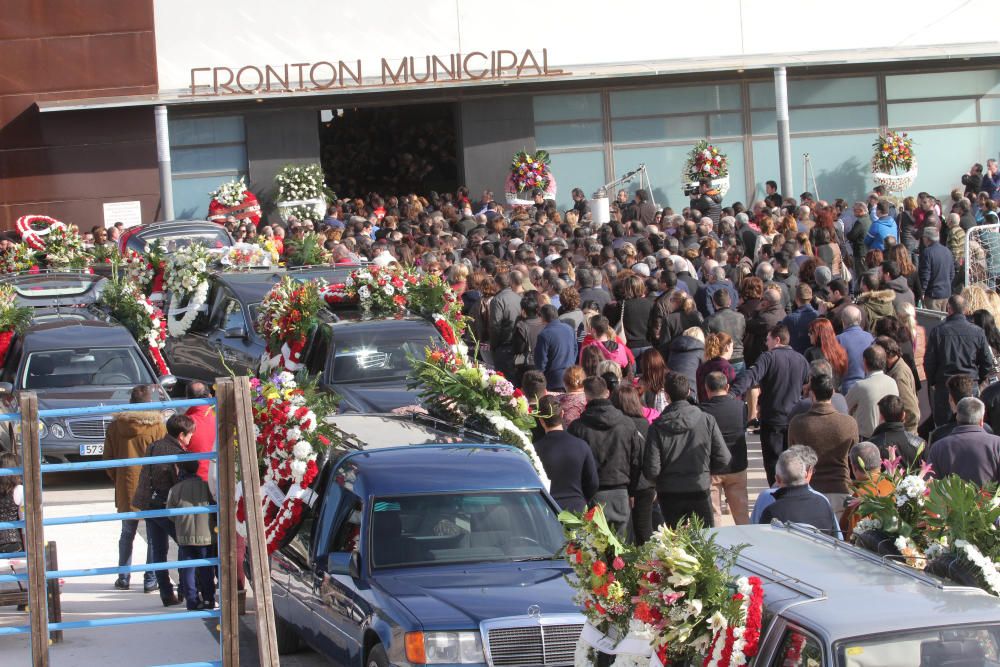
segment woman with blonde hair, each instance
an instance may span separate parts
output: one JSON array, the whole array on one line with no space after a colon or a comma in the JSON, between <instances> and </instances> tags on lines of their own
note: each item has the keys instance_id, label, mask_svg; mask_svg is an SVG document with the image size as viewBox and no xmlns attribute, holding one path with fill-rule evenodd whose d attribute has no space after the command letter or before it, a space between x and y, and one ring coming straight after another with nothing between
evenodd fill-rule
<instances>
[{"instance_id":1,"label":"woman with blonde hair","mask_svg":"<svg viewBox=\"0 0 1000 667\"><path fill-rule=\"evenodd\" d=\"M778 235L773 218L766 215L761 218L760 227L760 234L757 240L756 246L754 250L754 258L759 259L762 248L766 245L773 245L774 240Z\"/></svg>"},{"instance_id":2,"label":"woman with blonde hair","mask_svg":"<svg viewBox=\"0 0 1000 667\"><path fill-rule=\"evenodd\" d=\"M734 381L736 376L735 369L730 362L733 351L733 338L725 332L710 333L705 339L704 360L699 366L696 373L697 396L700 403L708 399L705 383L705 379L709 373L717 371L723 373L731 385Z\"/></svg>"},{"instance_id":3,"label":"woman with blonde hair","mask_svg":"<svg viewBox=\"0 0 1000 667\"><path fill-rule=\"evenodd\" d=\"M923 298L922 286L917 269L912 260L911 252L902 244L898 244L893 247L889 253L889 259L897 264L901 275L905 277L909 288L914 296L914 302L919 303Z\"/></svg>"},{"instance_id":4,"label":"woman with blonde hair","mask_svg":"<svg viewBox=\"0 0 1000 667\"><path fill-rule=\"evenodd\" d=\"M926 374L924 368L924 360L926 348L926 331L923 326L919 325L916 318L916 310L913 305L903 302L897 310L897 316L909 332L913 347L914 364L916 368L919 381L923 383L926 379Z\"/></svg>"},{"instance_id":5,"label":"woman with blonde hair","mask_svg":"<svg viewBox=\"0 0 1000 667\"><path fill-rule=\"evenodd\" d=\"M986 310L992 313L989 300L986 289L979 285L969 285L962 291L962 295L966 303L965 315L970 315L978 310Z\"/></svg>"}]
</instances>

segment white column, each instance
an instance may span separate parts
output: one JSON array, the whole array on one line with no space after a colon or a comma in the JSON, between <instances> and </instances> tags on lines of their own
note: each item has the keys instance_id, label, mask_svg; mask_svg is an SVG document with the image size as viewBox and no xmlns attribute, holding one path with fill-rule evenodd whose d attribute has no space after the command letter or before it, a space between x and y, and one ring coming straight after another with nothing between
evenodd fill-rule
<instances>
[{"instance_id":1,"label":"white column","mask_svg":"<svg viewBox=\"0 0 1000 667\"><path fill-rule=\"evenodd\" d=\"M779 152L780 190L783 196L795 198L792 170L790 137L786 71L785 67L775 67L774 72L774 83L778 144Z\"/></svg>"},{"instance_id":2,"label":"white column","mask_svg":"<svg viewBox=\"0 0 1000 667\"><path fill-rule=\"evenodd\" d=\"M173 196L172 191L172 170L170 154L170 145L167 106L159 105L154 108L157 152L161 195L161 220L174 220Z\"/></svg>"}]
</instances>

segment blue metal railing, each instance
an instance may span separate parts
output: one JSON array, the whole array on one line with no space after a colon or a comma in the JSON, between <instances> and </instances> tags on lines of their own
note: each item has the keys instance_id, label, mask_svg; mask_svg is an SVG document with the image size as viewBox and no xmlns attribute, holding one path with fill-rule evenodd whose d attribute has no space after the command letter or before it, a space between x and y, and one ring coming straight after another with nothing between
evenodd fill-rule
<instances>
[{"instance_id":1,"label":"blue metal railing","mask_svg":"<svg viewBox=\"0 0 1000 667\"><path fill-rule=\"evenodd\" d=\"M71 630L215 618L221 618L224 598L220 598L220 609L200 610L155 614L126 616L67 622L48 622L47 600L30 600L30 606L41 605L47 635L49 631ZM218 460L218 436L214 449L209 452L162 456L63 463L43 463L39 445L39 468L41 473L86 471L143 465L168 464L189 461ZM49 570L46 563L45 580L66 578L201 567L219 567L220 558L214 557L147 564L90 568ZM219 514L218 504L205 507L173 508L115 513L105 513L43 519L42 526L54 526L135 519L169 518L186 515ZM217 406L216 399L209 398L94 407L42 410L38 411L39 419L87 415L98 415L159 409L176 409L200 406ZM219 660L159 666L164 667L218 667L224 663L222 632L219 633ZM31 626L11 626L0 628L0 636L31 633ZM29 573L0 575L0 583L28 581ZM0 529L25 529L26 520L0 522ZM25 475L23 466L0 469L0 476ZM21 421L20 413L0 413L0 423ZM0 559L25 558L27 554L23 552L0 554Z\"/></svg>"}]
</instances>

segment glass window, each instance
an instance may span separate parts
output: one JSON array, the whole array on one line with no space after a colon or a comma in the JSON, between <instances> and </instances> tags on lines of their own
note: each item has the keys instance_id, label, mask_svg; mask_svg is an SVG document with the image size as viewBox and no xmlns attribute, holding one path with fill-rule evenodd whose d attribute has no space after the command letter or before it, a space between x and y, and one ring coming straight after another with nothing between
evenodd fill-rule
<instances>
[{"instance_id":1,"label":"glass window","mask_svg":"<svg viewBox=\"0 0 1000 667\"><path fill-rule=\"evenodd\" d=\"M878 97L876 77L850 77L848 78L831 78L788 81L788 103L790 107L809 105L836 104L850 102L876 102ZM752 108L775 108L774 84L773 80L750 84L750 93Z\"/></svg>"},{"instance_id":2,"label":"glass window","mask_svg":"<svg viewBox=\"0 0 1000 667\"><path fill-rule=\"evenodd\" d=\"M552 172L558 180L556 199L557 206L562 209L567 209L573 206L571 192L574 187L580 187L588 197L611 179L605 179L604 155L602 150L562 153L554 153L550 155Z\"/></svg>"},{"instance_id":3,"label":"glass window","mask_svg":"<svg viewBox=\"0 0 1000 667\"><path fill-rule=\"evenodd\" d=\"M413 322L414 326L391 326L378 328L368 327L358 330L350 326L338 327L334 335L334 362L331 381L335 383L359 383L381 381L392 379L404 380L410 370L410 358L419 356L427 344L440 342L440 334L429 324Z\"/></svg>"},{"instance_id":4,"label":"glass window","mask_svg":"<svg viewBox=\"0 0 1000 667\"><path fill-rule=\"evenodd\" d=\"M888 100L899 99L922 99L930 97L963 96L979 96L989 94L1000 94L1000 70L994 69L900 75L886 76L886 92Z\"/></svg>"},{"instance_id":5,"label":"glass window","mask_svg":"<svg viewBox=\"0 0 1000 667\"><path fill-rule=\"evenodd\" d=\"M547 121L595 119L599 120L602 116L601 93L583 93L579 94L549 95L533 97L534 122Z\"/></svg>"},{"instance_id":6,"label":"glass window","mask_svg":"<svg viewBox=\"0 0 1000 667\"><path fill-rule=\"evenodd\" d=\"M370 539L373 568L463 562L483 562L554 559L565 541L554 511L541 493L534 491L523 492L427 494L377 498L372 506Z\"/></svg>"},{"instance_id":7,"label":"glass window","mask_svg":"<svg viewBox=\"0 0 1000 667\"><path fill-rule=\"evenodd\" d=\"M980 100L980 114L982 122L995 122L1000 121L1000 98L984 98Z\"/></svg>"},{"instance_id":8,"label":"glass window","mask_svg":"<svg viewBox=\"0 0 1000 667\"><path fill-rule=\"evenodd\" d=\"M246 320L240 302L233 298L227 298L222 305L220 320L220 328L224 331L239 328L246 330Z\"/></svg>"},{"instance_id":9,"label":"glass window","mask_svg":"<svg viewBox=\"0 0 1000 667\"><path fill-rule=\"evenodd\" d=\"M671 113L700 112L731 110L739 109L741 105L739 85L734 84L679 87L617 91L610 94L611 117L638 116Z\"/></svg>"},{"instance_id":10,"label":"glass window","mask_svg":"<svg viewBox=\"0 0 1000 667\"><path fill-rule=\"evenodd\" d=\"M600 122L582 122L576 123L545 125L537 125L535 129L536 146L547 150L592 145L600 146L603 142L603 132Z\"/></svg>"},{"instance_id":11,"label":"glass window","mask_svg":"<svg viewBox=\"0 0 1000 667\"><path fill-rule=\"evenodd\" d=\"M868 134L810 137L792 137L791 147L793 184L794 192L781 194L795 196L804 191L814 191L813 174L815 177L815 189L819 190L818 196L822 198L844 197L849 200L863 199L871 186L870 175L870 164L872 135ZM755 198L763 198L765 180L779 181L778 146L775 139L753 141L755 188ZM805 153L810 155L812 173L807 184L804 178Z\"/></svg>"},{"instance_id":12,"label":"glass window","mask_svg":"<svg viewBox=\"0 0 1000 667\"><path fill-rule=\"evenodd\" d=\"M922 130L911 133L915 143L915 150L918 160L918 174L913 184L905 194L915 194L920 191L926 191L943 201L948 202L950 190L960 183L960 176L967 172L973 161L985 162L984 158L995 154L1000 143L1000 126L988 126Z\"/></svg>"},{"instance_id":13,"label":"glass window","mask_svg":"<svg viewBox=\"0 0 1000 667\"><path fill-rule=\"evenodd\" d=\"M231 242L224 228L213 223L209 225L194 225L198 229L192 229L171 226L167 228L149 227L129 237L128 247L138 252L145 252L147 245L157 241L162 245L167 252L172 252L195 243L203 245L207 248L219 248L231 246Z\"/></svg>"},{"instance_id":14,"label":"glass window","mask_svg":"<svg viewBox=\"0 0 1000 667\"><path fill-rule=\"evenodd\" d=\"M233 143L245 143L244 121L242 116L217 116L215 117L185 118L169 118L169 125L170 142L172 147L210 144Z\"/></svg>"},{"instance_id":15,"label":"glass window","mask_svg":"<svg viewBox=\"0 0 1000 667\"><path fill-rule=\"evenodd\" d=\"M823 667L823 650L818 640L798 630L790 629L786 633L774 658L770 663L772 667L782 667L786 665L800 665L804 667Z\"/></svg>"},{"instance_id":16,"label":"glass window","mask_svg":"<svg viewBox=\"0 0 1000 667\"><path fill-rule=\"evenodd\" d=\"M743 134L742 119L742 114L738 113L715 113L709 115L709 136L713 137L728 136L738 136Z\"/></svg>"},{"instance_id":17,"label":"glass window","mask_svg":"<svg viewBox=\"0 0 1000 667\"><path fill-rule=\"evenodd\" d=\"M776 123L776 112L773 110L755 111L751 112L751 127L753 135L777 134Z\"/></svg>"},{"instance_id":18,"label":"glass window","mask_svg":"<svg viewBox=\"0 0 1000 667\"><path fill-rule=\"evenodd\" d=\"M704 115L623 120L612 121L612 137L614 143L634 143L659 142L675 140L699 139L704 137L706 132L705 119Z\"/></svg>"},{"instance_id":19,"label":"glass window","mask_svg":"<svg viewBox=\"0 0 1000 667\"><path fill-rule=\"evenodd\" d=\"M792 132L811 132L831 130L870 128L874 129L879 127L878 108L876 104L859 106L824 108L796 109L790 109L790 128Z\"/></svg>"},{"instance_id":20,"label":"glass window","mask_svg":"<svg viewBox=\"0 0 1000 667\"><path fill-rule=\"evenodd\" d=\"M888 123L890 127L903 128L925 125L938 125L976 123L976 110L975 99L966 100L949 100L925 102L892 103L888 104Z\"/></svg>"},{"instance_id":21,"label":"glass window","mask_svg":"<svg viewBox=\"0 0 1000 667\"><path fill-rule=\"evenodd\" d=\"M216 175L200 177L174 176L173 185L174 214L178 220L197 219L204 220L208 214L209 194L225 182L238 178L247 172L234 172L230 175Z\"/></svg>"},{"instance_id":22,"label":"glass window","mask_svg":"<svg viewBox=\"0 0 1000 667\"><path fill-rule=\"evenodd\" d=\"M241 169L247 162L246 149L244 145L225 145L221 146L173 148L171 152L172 169L175 174L196 174L202 172L225 172L234 170L234 165Z\"/></svg>"},{"instance_id":23,"label":"glass window","mask_svg":"<svg viewBox=\"0 0 1000 667\"><path fill-rule=\"evenodd\" d=\"M994 665L1000 663L1000 627L993 625L932 628L902 633L885 634L839 642L836 648L840 667L867 667L871 665L946 665L951 664L974 665Z\"/></svg>"},{"instance_id":24,"label":"glass window","mask_svg":"<svg viewBox=\"0 0 1000 667\"><path fill-rule=\"evenodd\" d=\"M98 386L126 386L152 383L153 379L137 350L129 348L82 348L69 350L53 350L29 354L23 372L21 388L31 390L44 389L48 390Z\"/></svg>"}]
</instances>

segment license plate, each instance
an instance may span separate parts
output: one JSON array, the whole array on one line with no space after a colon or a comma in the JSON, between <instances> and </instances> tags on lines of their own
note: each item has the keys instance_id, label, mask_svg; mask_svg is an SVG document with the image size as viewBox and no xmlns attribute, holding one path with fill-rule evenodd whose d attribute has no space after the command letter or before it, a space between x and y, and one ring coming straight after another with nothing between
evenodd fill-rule
<instances>
[{"instance_id":1,"label":"license plate","mask_svg":"<svg viewBox=\"0 0 1000 667\"><path fill-rule=\"evenodd\" d=\"M93 443L89 444L81 444L79 447L81 456L97 456L103 454L104 447L104 443Z\"/></svg>"}]
</instances>

